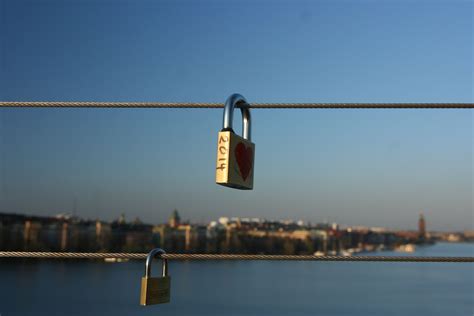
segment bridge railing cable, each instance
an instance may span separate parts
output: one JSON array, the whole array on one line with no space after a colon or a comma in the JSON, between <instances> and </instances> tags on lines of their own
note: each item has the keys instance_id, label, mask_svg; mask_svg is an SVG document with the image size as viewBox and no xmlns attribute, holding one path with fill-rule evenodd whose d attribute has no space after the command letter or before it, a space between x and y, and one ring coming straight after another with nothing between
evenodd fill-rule
<instances>
[{"instance_id":1,"label":"bridge railing cable","mask_svg":"<svg viewBox=\"0 0 474 316\"><path fill-rule=\"evenodd\" d=\"M407 109L411 108L428 109L441 109L445 108L456 109L463 109L474 108L474 103L251 103L251 109L365 109ZM53 107L54 108L215 108L220 109L224 107L224 103L180 103L158 102L60 102L27 102L17 101L15 102L0 102L0 107L10 107L43 108Z\"/></svg>"},{"instance_id":2,"label":"bridge railing cable","mask_svg":"<svg viewBox=\"0 0 474 316\"><path fill-rule=\"evenodd\" d=\"M355 262L421 262L464 263L474 263L474 257L431 257L409 256L331 256L297 255L265 255L243 254L172 254L169 253L161 255L161 258L171 260L231 260L250 261L254 260L267 261L332 261ZM0 258L32 258L55 259L103 259L107 258L128 259L146 259L149 253L92 253L70 252L29 252L7 251L0 251Z\"/></svg>"}]
</instances>

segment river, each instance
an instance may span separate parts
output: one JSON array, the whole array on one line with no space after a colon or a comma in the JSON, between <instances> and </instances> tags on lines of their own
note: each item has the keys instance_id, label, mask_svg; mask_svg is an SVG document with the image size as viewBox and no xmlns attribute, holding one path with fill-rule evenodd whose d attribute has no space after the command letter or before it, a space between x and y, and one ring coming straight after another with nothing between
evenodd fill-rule
<instances>
[{"instance_id":1,"label":"river","mask_svg":"<svg viewBox=\"0 0 474 316\"><path fill-rule=\"evenodd\" d=\"M139 306L140 283L144 268L144 262L138 261L111 263L92 261L17 260L0 259L0 316L93 315L101 316L142 315L299 315L342 316L365 315L468 316L474 316L474 263L393 263L309 262L181 262L171 261L169 266L172 283L171 303L146 307ZM432 246L419 247L413 256L474 256L474 244L452 244L440 243ZM384 252L376 254L391 255L400 255L400 253ZM160 269L157 263L154 272Z\"/></svg>"}]
</instances>

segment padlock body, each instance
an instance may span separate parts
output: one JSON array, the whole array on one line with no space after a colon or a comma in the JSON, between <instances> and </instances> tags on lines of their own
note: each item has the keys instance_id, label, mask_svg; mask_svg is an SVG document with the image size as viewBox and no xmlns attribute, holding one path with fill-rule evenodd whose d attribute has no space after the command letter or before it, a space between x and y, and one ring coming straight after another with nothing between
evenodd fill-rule
<instances>
[{"instance_id":1,"label":"padlock body","mask_svg":"<svg viewBox=\"0 0 474 316\"><path fill-rule=\"evenodd\" d=\"M252 190L253 188L254 165L255 149L255 144L250 141L245 139L231 131L221 131L218 135L216 172L216 183L222 185L233 188L245 190Z\"/></svg>"},{"instance_id":2,"label":"padlock body","mask_svg":"<svg viewBox=\"0 0 474 316\"><path fill-rule=\"evenodd\" d=\"M170 279L169 275L164 277L142 277L141 284L141 288L140 305L146 305L161 304L170 302Z\"/></svg>"}]
</instances>

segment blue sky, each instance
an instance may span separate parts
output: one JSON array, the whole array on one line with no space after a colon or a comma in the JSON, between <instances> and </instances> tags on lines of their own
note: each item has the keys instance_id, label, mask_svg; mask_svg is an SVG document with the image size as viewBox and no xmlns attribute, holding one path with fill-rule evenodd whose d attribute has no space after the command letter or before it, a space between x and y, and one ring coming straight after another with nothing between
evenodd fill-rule
<instances>
[{"instance_id":1,"label":"blue sky","mask_svg":"<svg viewBox=\"0 0 474 316\"><path fill-rule=\"evenodd\" d=\"M227 189L214 184L216 137L221 126L222 110L160 109L12 109L0 109L0 211L48 215L71 211L76 198L78 214L85 217L111 219L124 212L130 220L137 216L148 222L164 222L174 207L186 218L202 222L221 216L242 216L319 221L337 221L344 224L415 228L419 211L425 212L430 229L468 229L473 227L473 110L253 110L253 139L256 144L255 189L250 192ZM0 0L0 99L7 101L128 101L223 102L232 92L240 92L251 102L473 102L473 1L90 1L22 1Z\"/></svg>"}]
</instances>

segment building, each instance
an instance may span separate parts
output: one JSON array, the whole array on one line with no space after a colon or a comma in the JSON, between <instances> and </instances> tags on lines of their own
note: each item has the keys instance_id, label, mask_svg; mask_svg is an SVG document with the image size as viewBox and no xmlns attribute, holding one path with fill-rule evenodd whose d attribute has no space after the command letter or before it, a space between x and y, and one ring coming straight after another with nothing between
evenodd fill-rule
<instances>
[{"instance_id":1,"label":"building","mask_svg":"<svg viewBox=\"0 0 474 316\"><path fill-rule=\"evenodd\" d=\"M177 210L175 209L172 214L170 218L169 219L169 226L172 228L177 228L181 223L181 219Z\"/></svg>"},{"instance_id":2,"label":"building","mask_svg":"<svg viewBox=\"0 0 474 316\"><path fill-rule=\"evenodd\" d=\"M418 222L418 239L422 241L426 239L426 224L425 219L423 213L420 213L419 219Z\"/></svg>"}]
</instances>

